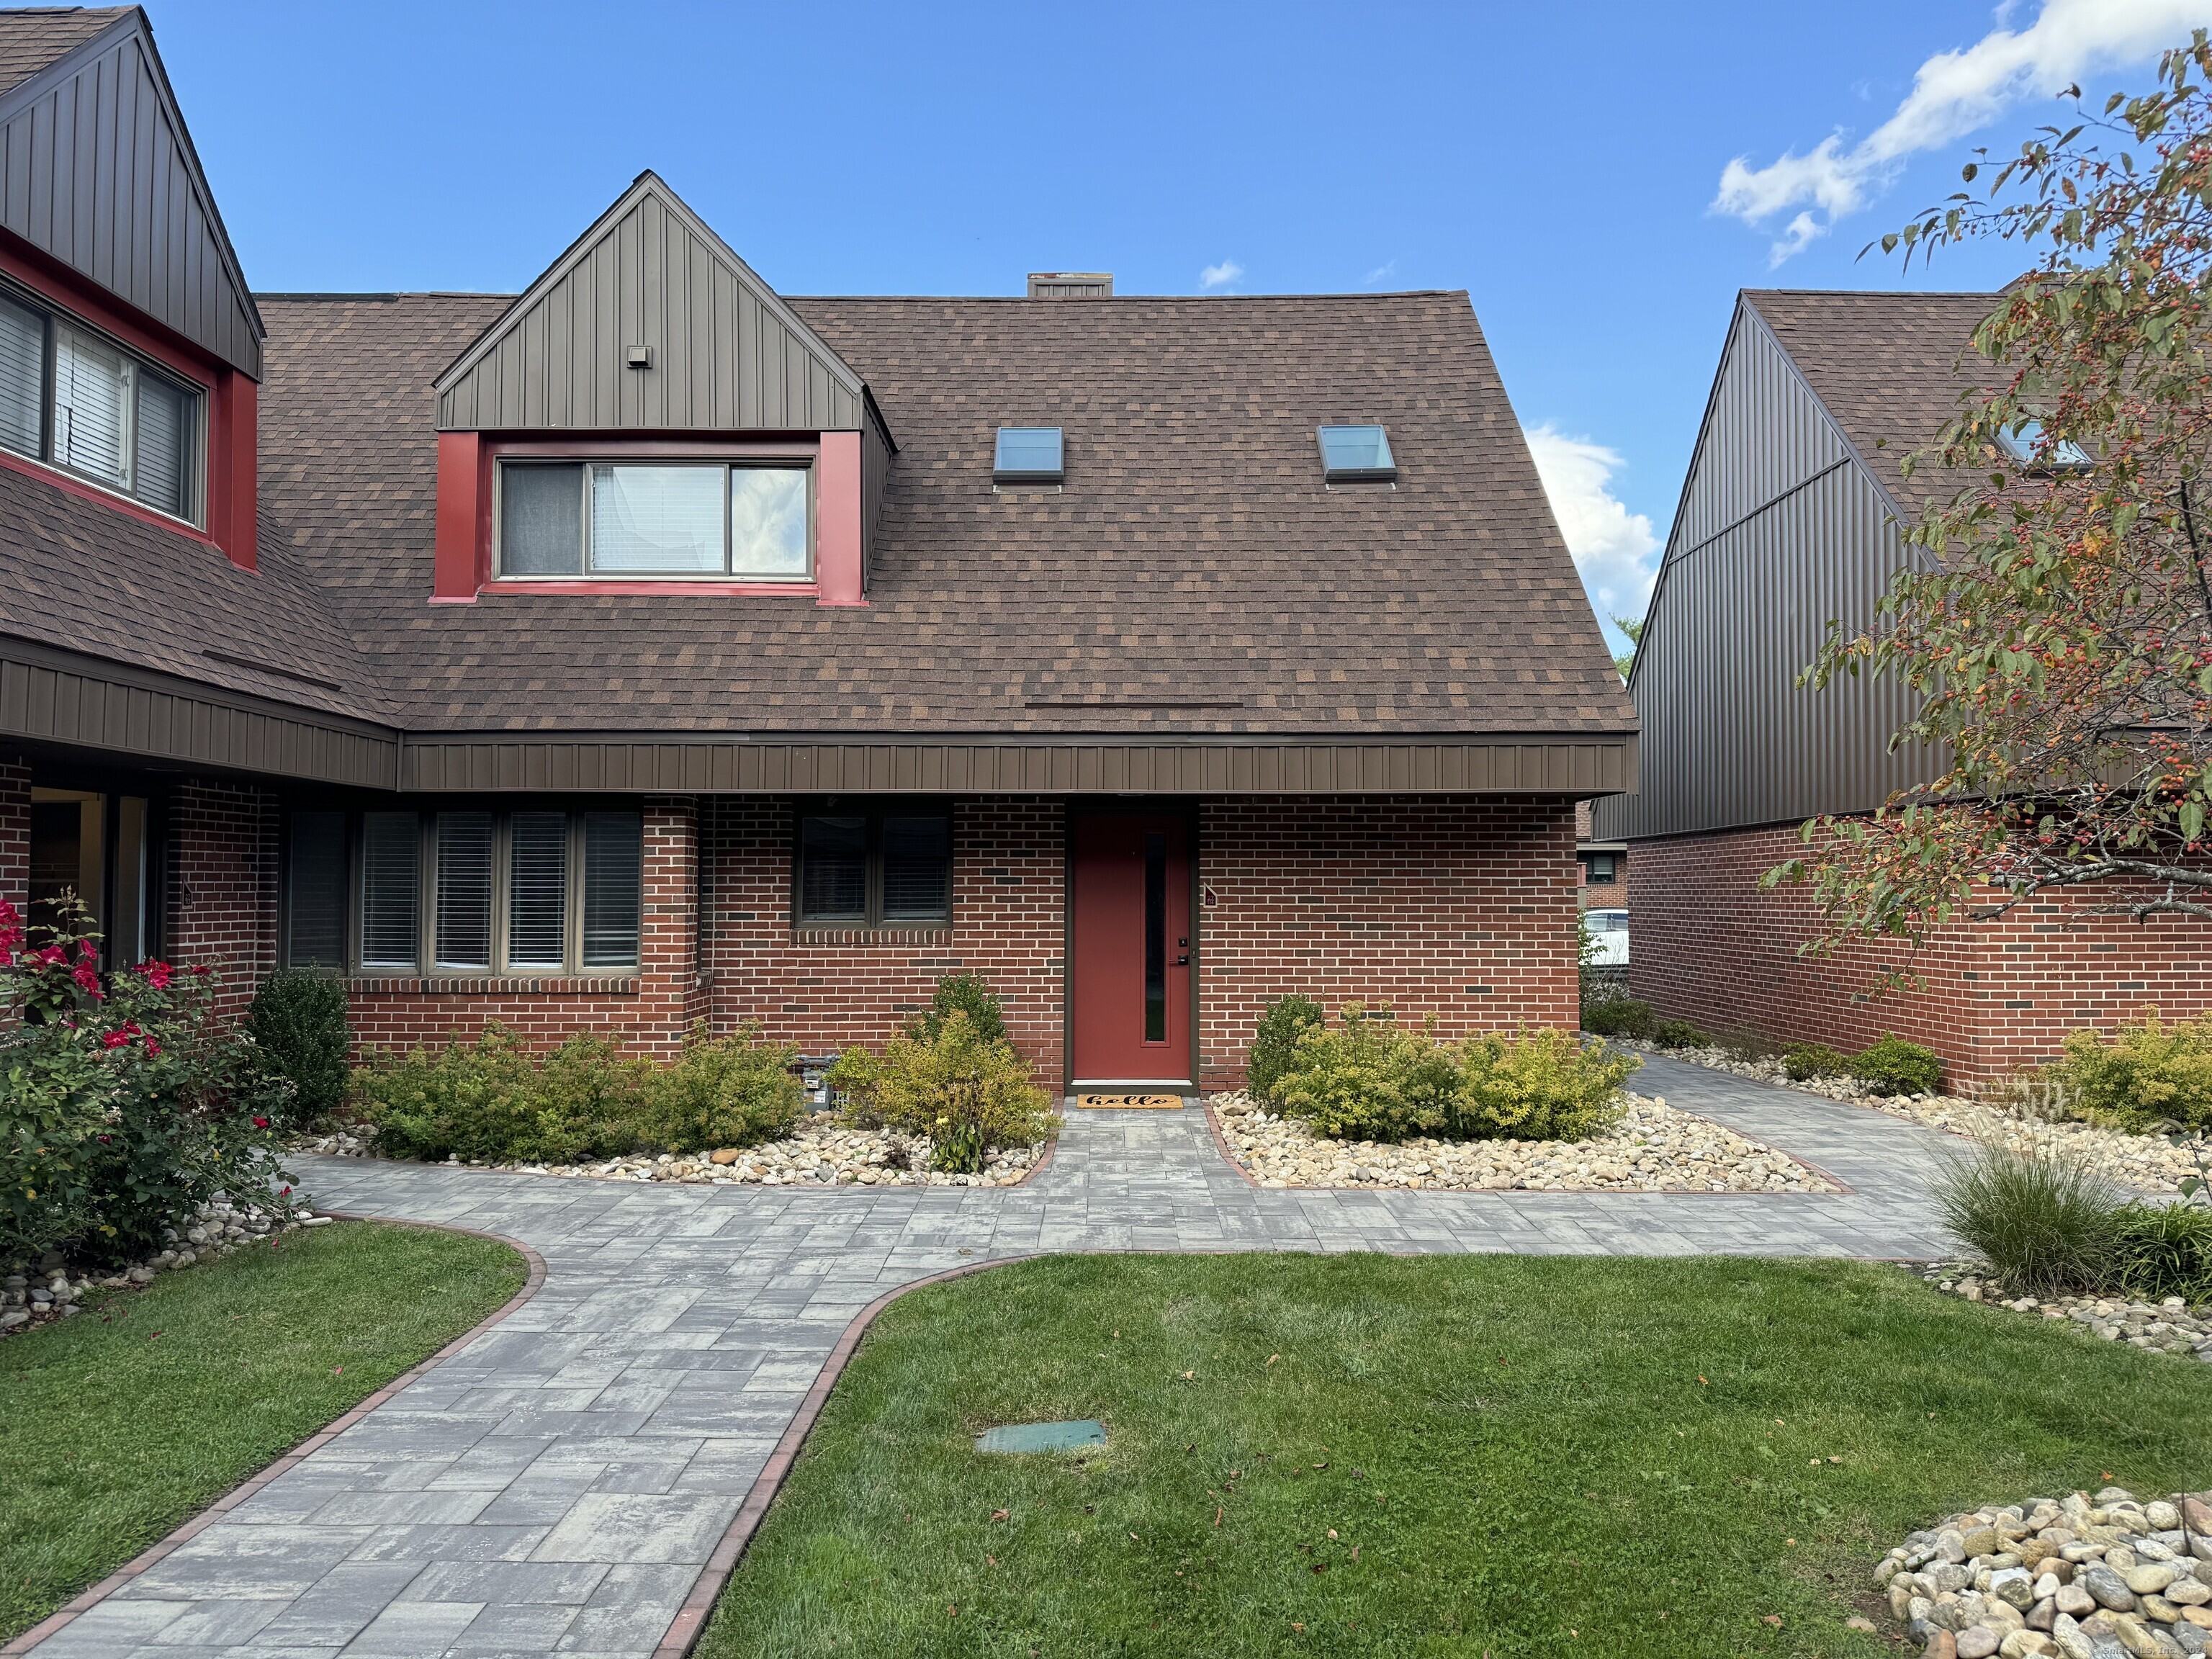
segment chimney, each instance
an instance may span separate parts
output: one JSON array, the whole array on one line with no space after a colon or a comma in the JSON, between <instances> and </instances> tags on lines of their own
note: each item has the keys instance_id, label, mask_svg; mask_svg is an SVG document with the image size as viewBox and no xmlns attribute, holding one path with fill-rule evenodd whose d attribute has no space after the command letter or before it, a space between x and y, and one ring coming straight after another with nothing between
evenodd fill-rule
<instances>
[{"instance_id":1,"label":"chimney","mask_svg":"<svg viewBox=\"0 0 2212 1659\"><path fill-rule=\"evenodd\" d=\"M1083 272L1030 272L1028 276L1028 297L1056 300L1098 299L1113 297L1113 278L1110 273Z\"/></svg>"}]
</instances>

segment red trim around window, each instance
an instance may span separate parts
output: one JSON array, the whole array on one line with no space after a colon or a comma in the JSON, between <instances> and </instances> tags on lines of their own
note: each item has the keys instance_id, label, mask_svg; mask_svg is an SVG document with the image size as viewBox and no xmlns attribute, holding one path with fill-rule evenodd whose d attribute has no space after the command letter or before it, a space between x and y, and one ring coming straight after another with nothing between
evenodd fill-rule
<instances>
[{"instance_id":1,"label":"red trim around window","mask_svg":"<svg viewBox=\"0 0 2212 1659\"><path fill-rule=\"evenodd\" d=\"M481 593L553 595L810 597L823 605L864 605L860 534L861 516L859 433L837 432L769 438L756 433L661 434L637 437L441 432L433 604L473 603ZM815 468L815 576L809 581L775 581L700 578L507 578L495 574L492 538L497 460L501 457L592 459L806 460Z\"/></svg>"},{"instance_id":2,"label":"red trim around window","mask_svg":"<svg viewBox=\"0 0 2212 1659\"><path fill-rule=\"evenodd\" d=\"M54 484L67 493L93 501L179 535L216 547L238 568L258 568L258 386L252 379L211 356L12 234L0 229L0 272L63 311L96 328L201 389L205 395L204 528L193 526L40 460L0 451L0 466Z\"/></svg>"}]
</instances>

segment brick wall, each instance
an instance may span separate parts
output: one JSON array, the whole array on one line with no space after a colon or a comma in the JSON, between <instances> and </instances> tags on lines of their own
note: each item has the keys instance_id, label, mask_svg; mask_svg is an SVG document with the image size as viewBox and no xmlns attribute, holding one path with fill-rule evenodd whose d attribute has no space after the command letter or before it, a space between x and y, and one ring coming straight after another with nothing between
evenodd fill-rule
<instances>
[{"instance_id":1,"label":"brick wall","mask_svg":"<svg viewBox=\"0 0 2212 1659\"><path fill-rule=\"evenodd\" d=\"M949 929L869 933L840 931L795 934L792 926L793 806L789 801L710 797L703 804L708 924L702 951L712 976L709 1000L717 1030L749 1018L808 1053L830 1053L853 1042L879 1043L894 1033L908 1014L927 1005L939 977L957 971L980 975L1000 997L1011 1039L1051 1087L1064 1082L1062 1020L1065 908L1064 817L1059 802L1006 798L957 802L953 807L953 926Z\"/></svg>"},{"instance_id":2,"label":"brick wall","mask_svg":"<svg viewBox=\"0 0 2212 1659\"><path fill-rule=\"evenodd\" d=\"M31 769L28 762L17 756L0 757L0 897L22 915L27 904L29 862Z\"/></svg>"},{"instance_id":3,"label":"brick wall","mask_svg":"<svg viewBox=\"0 0 2212 1659\"><path fill-rule=\"evenodd\" d=\"M2096 897L2086 890L2021 907L1996 922L1951 924L1911 964L1926 989L1864 995L1884 966L1907 963L1904 949L1856 948L1832 959L1799 958L1795 948L1817 930L1808 889L1759 890L1760 873L1802 850L1795 825L1637 842L1638 901L1631 915L1632 994L1713 1032L1750 1030L1778 1040L1823 1042L1850 1052L1888 1030L1934 1048L1958 1082L1998 1080L2056 1057L2065 1033L2087 1027L2106 1030L2147 1004L2173 1017L2212 1008L2212 927L2182 917L2154 917L2144 924L2089 913Z\"/></svg>"},{"instance_id":4,"label":"brick wall","mask_svg":"<svg viewBox=\"0 0 2212 1659\"><path fill-rule=\"evenodd\" d=\"M278 803L273 792L248 784L191 778L176 786L170 797L170 859L165 948L173 962L210 966L218 975L215 1007L219 1016L234 1018L244 1012L258 984L276 962Z\"/></svg>"},{"instance_id":5,"label":"brick wall","mask_svg":"<svg viewBox=\"0 0 2212 1659\"><path fill-rule=\"evenodd\" d=\"M363 1045L398 1048L478 1034L488 1021L495 1019L534 1046L550 1046L581 1030L604 1031L635 1052L665 1056L674 1054L692 1019L707 1012L697 973L696 905L698 806L690 797L647 797L642 805L641 960L638 974L614 980L549 976L486 980L459 977L358 978L348 982L357 1040Z\"/></svg>"},{"instance_id":6,"label":"brick wall","mask_svg":"<svg viewBox=\"0 0 2212 1659\"><path fill-rule=\"evenodd\" d=\"M1332 1012L1349 1000L1389 1004L1408 1023L1433 1014L1446 1036L1523 1024L1571 1027L1577 1015L1576 832L1572 803L1562 800L1293 799L1209 801L1200 806L1201 943L1200 1074L1209 1088L1239 1082L1255 1024L1266 1003L1293 992L1315 997Z\"/></svg>"}]
</instances>

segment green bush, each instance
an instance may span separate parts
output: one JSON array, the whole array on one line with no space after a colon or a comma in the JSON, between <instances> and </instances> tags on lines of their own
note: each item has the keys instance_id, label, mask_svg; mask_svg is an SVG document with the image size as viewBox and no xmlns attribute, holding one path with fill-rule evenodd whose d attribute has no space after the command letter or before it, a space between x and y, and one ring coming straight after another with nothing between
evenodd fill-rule
<instances>
[{"instance_id":1,"label":"green bush","mask_svg":"<svg viewBox=\"0 0 2212 1659\"><path fill-rule=\"evenodd\" d=\"M1593 1003L1584 1012L1583 1028L1595 1035L1645 1040L1651 1038L1658 1019L1649 1003L1628 999Z\"/></svg>"},{"instance_id":2,"label":"green bush","mask_svg":"<svg viewBox=\"0 0 2212 1659\"><path fill-rule=\"evenodd\" d=\"M907 1037L930 1042L939 1038L947 1017L956 1010L964 1013L975 1034L988 1042L1008 1040L1000 1000L983 980L970 974L942 976L937 982L930 1009L910 1018L904 1028Z\"/></svg>"},{"instance_id":3,"label":"green bush","mask_svg":"<svg viewBox=\"0 0 2212 1659\"><path fill-rule=\"evenodd\" d=\"M272 1069L295 1085L289 1116L295 1125L325 1120L343 1103L349 1080L352 1035L347 995L343 983L330 973L304 969L278 969L262 982L247 1012L244 1025Z\"/></svg>"},{"instance_id":4,"label":"green bush","mask_svg":"<svg viewBox=\"0 0 2212 1659\"><path fill-rule=\"evenodd\" d=\"M957 1173L980 1173L988 1150L1032 1145L1048 1137L1060 1125L1046 1093L1036 1085L1030 1067L1004 1037L985 1038L962 1008L947 1012L932 1038L902 1035L891 1040L880 1057L858 1047L842 1054L827 1077L830 1088L845 1097L848 1121L928 1139L932 1167Z\"/></svg>"},{"instance_id":5,"label":"green bush","mask_svg":"<svg viewBox=\"0 0 2212 1659\"><path fill-rule=\"evenodd\" d=\"M1304 1120L1320 1138L1391 1142L1425 1133L1443 1139L1577 1139L1601 1132L1619 1120L1620 1085L1642 1064L1637 1057L1583 1047L1572 1032L1539 1030L1477 1035L1455 1045L1439 1044L1430 1031L1407 1032L1353 1005L1344 1009L1340 1027L1306 1026L1296 1047L1292 1067L1276 1085L1283 1113Z\"/></svg>"},{"instance_id":6,"label":"green bush","mask_svg":"<svg viewBox=\"0 0 2212 1659\"><path fill-rule=\"evenodd\" d=\"M1792 1080L1802 1082L1815 1079L1841 1075L1849 1071L1849 1061L1837 1050L1825 1044L1814 1043L1792 1044L1782 1056L1784 1074Z\"/></svg>"},{"instance_id":7,"label":"green bush","mask_svg":"<svg viewBox=\"0 0 2212 1659\"><path fill-rule=\"evenodd\" d=\"M1930 1048L1886 1033L1850 1062L1850 1073L1878 1095L1893 1096L1935 1093L1942 1085L1942 1073L1940 1059Z\"/></svg>"},{"instance_id":8,"label":"green bush","mask_svg":"<svg viewBox=\"0 0 2212 1659\"><path fill-rule=\"evenodd\" d=\"M354 1073L354 1100L377 1131L377 1147L387 1155L441 1161L452 1156L471 1161L566 1164L625 1155L644 1146L645 1093L652 1062L623 1057L611 1042L596 1034L578 1033L544 1056L534 1056L500 1024L489 1022L473 1042L454 1037L441 1048L416 1048L403 1054L378 1053Z\"/></svg>"},{"instance_id":9,"label":"green bush","mask_svg":"<svg viewBox=\"0 0 2212 1659\"><path fill-rule=\"evenodd\" d=\"M2124 1024L2109 1043L2090 1030L2075 1031L2065 1039L2063 1058L2047 1069L2045 1077L2061 1086L2071 1109L2091 1121L2133 1133L2152 1132L2170 1125L2199 1128L2212 1123L2212 1019L2162 1024L2155 1009L2147 1009L2139 1021Z\"/></svg>"},{"instance_id":10,"label":"green bush","mask_svg":"<svg viewBox=\"0 0 2212 1659\"><path fill-rule=\"evenodd\" d=\"M676 1061L653 1069L645 1080L646 1123L657 1145L672 1152L689 1152L758 1144L787 1134L805 1108L802 1084L790 1068L799 1052L793 1046L766 1042L757 1024L748 1022L727 1037L714 1038L704 1019L694 1024Z\"/></svg>"},{"instance_id":11,"label":"green bush","mask_svg":"<svg viewBox=\"0 0 2212 1659\"><path fill-rule=\"evenodd\" d=\"M1780 1059L1787 1053L1787 1046L1778 1042L1760 1033L1744 1027L1711 1039L1729 1059L1741 1062L1757 1062Z\"/></svg>"},{"instance_id":12,"label":"green bush","mask_svg":"<svg viewBox=\"0 0 2212 1659\"><path fill-rule=\"evenodd\" d=\"M2047 1146L2021 1152L1991 1141L1967 1154L1948 1158L1937 1173L1934 1188L1940 1214L1948 1229L1988 1259L1998 1277L2008 1285L2037 1295L2099 1287L2114 1276L2121 1199L2115 1187L2076 1156Z\"/></svg>"},{"instance_id":13,"label":"green bush","mask_svg":"<svg viewBox=\"0 0 2212 1659\"><path fill-rule=\"evenodd\" d=\"M1299 1036L1306 1027L1318 1028L1325 1022L1322 1005L1304 996L1289 995L1269 1003L1264 1010L1248 1056L1247 1091L1255 1100L1270 1104L1277 1103L1275 1090L1279 1081L1291 1067Z\"/></svg>"},{"instance_id":14,"label":"green bush","mask_svg":"<svg viewBox=\"0 0 2212 1659\"><path fill-rule=\"evenodd\" d=\"M1601 1133L1618 1122L1624 1108L1620 1096L1626 1079L1643 1065L1638 1056L1582 1046L1570 1031L1536 1029L1514 1034L1490 1033L1470 1038L1459 1049L1462 1075L1455 1116L1449 1127L1455 1137L1575 1140Z\"/></svg>"},{"instance_id":15,"label":"green bush","mask_svg":"<svg viewBox=\"0 0 2212 1659\"><path fill-rule=\"evenodd\" d=\"M2114 1215L2114 1251L2118 1283L2131 1296L2151 1301L2178 1295L2195 1304L2212 1293L2212 1208L2184 1201L2158 1205L2136 1202L2123 1206Z\"/></svg>"},{"instance_id":16,"label":"green bush","mask_svg":"<svg viewBox=\"0 0 2212 1659\"><path fill-rule=\"evenodd\" d=\"M1690 1022L1675 1018L1669 1018L1659 1022L1653 1027L1650 1040L1656 1046L1663 1048L1678 1049L1706 1047L1708 1042L1707 1036Z\"/></svg>"}]
</instances>

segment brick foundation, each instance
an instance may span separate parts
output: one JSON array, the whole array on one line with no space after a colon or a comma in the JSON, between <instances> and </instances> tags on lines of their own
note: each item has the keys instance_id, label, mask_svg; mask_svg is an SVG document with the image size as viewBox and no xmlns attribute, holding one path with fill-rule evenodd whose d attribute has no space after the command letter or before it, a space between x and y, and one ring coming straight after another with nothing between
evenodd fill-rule
<instances>
[{"instance_id":1,"label":"brick foundation","mask_svg":"<svg viewBox=\"0 0 2212 1659\"><path fill-rule=\"evenodd\" d=\"M1331 1012L1350 1000L1389 1004L1405 1024L1433 1016L1444 1036L1521 1024L1572 1026L1577 1012L1576 834L1572 803L1557 800L1292 799L1207 801L1200 806L1201 939L1200 1076L1208 1088L1237 1085L1260 1012L1269 1000L1294 993L1312 996Z\"/></svg>"},{"instance_id":2,"label":"brick foundation","mask_svg":"<svg viewBox=\"0 0 2212 1659\"><path fill-rule=\"evenodd\" d=\"M1851 1052L1887 1030L1935 1048L1955 1083L1998 1081L2056 1057L2066 1033L2087 1027L2106 1031L2148 1004L2174 1018L2212 1009L2212 930L2190 918L2155 916L2145 923L2088 913L2096 899L2087 890L2022 906L1995 922L1951 924L1911 964L1927 988L1867 998L1863 993L1887 965L1905 965L1906 951L1860 947L1828 960L1797 957L1795 948L1817 930L1809 889L1759 890L1759 874L1802 850L1795 825L1637 842L1638 901L1632 913L1630 982L1635 995L1716 1034L1747 1029L1780 1041L1820 1041Z\"/></svg>"}]
</instances>

